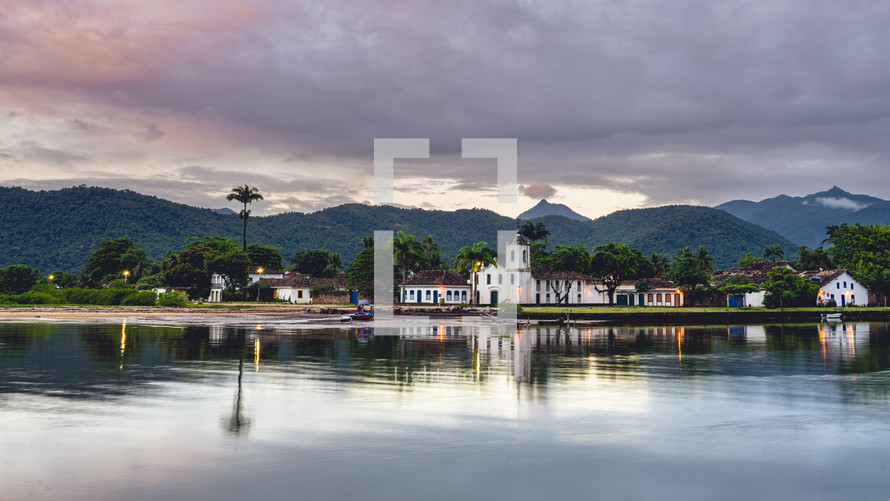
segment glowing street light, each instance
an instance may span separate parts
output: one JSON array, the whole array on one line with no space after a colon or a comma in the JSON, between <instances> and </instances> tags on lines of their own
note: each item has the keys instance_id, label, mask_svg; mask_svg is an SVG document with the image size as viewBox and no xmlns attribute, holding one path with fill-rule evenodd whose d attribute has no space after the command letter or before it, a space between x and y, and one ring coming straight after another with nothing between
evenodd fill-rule
<instances>
[{"instance_id":1,"label":"glowing street light","mask_svg":"<svg viewBox=\"0 0 890 501\"><path fill-rule=\"evenodd\" d=\"M260 300L260 283L261 277L258 276L257 285L257 302L261 301ZM262 275L265 268L259 267L257 271L258 275Z\"/></svg>"},{"instance_id":2,"label":"glowing street light","mask_svg":"<svg viewBox=\"0 0 890 501\"><path fill-rule=\"evenodd\" d=\"M130 271L128 270L124 270L123 273L123 275L125 279L125 284L128 280L128 278L130 274Z\"/></svg>"}]
</instances>

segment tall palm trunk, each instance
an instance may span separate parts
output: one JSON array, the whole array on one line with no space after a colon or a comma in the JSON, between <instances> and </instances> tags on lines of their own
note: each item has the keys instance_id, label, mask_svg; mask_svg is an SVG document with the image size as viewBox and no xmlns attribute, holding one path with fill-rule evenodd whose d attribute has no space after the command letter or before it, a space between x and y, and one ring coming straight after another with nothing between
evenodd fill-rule
<instances>
[{"instance_id":1,"label":"tall palm trunk","mask_svg":"<svg viewBox=\"0 0 890 501\"><path fill-rule=\"evenodd\" d=\"M244 210L242 211L243 221L243 249L246 253L247 242L246 244L247 236L247 226L249 214L247 210L247 203L244 203Z\"/></svg>"}]
</instances>

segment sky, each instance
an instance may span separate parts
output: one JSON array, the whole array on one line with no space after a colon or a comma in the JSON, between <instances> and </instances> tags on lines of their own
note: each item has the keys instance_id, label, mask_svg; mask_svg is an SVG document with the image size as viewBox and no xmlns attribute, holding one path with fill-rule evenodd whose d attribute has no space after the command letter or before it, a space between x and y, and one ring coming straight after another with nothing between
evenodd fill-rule
<instances>
[{"instance_id":1,"label":"sky","mask_svg":"<svg viewBox=\"0 0 890 501\"><path fill-rule=\"evenodd\" d=\"M291 211L310 212L347 202L372 203L373 138L430 138L430 159L397 161L395 203L431 209L481 207L514 217L544 197L592 218L620 209L678 203L713 205L735 199L759 200L783 193L800 196L838 186L850 191L890 199L890 61L890 3L870 1L696 0L664 1L336 0L156 0L148 3L117 0L0 0L0 185L52 190L81 184L127 189L201 207L238 207L224 198L234 185L256 186L266 199L251 206L256 215ZM519 195L516 204L498 203L494 160L461 158L461 138L517 138Z\"/></svg>"}]
</instances>

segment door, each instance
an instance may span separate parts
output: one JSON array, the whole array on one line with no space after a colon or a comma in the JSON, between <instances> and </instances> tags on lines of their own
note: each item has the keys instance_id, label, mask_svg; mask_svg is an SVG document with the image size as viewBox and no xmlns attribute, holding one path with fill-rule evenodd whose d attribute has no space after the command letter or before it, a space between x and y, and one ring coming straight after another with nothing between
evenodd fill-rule
<instances>
[{"instance_id":1,"label":"door","mask_svg":"<svg viewBox=\"0 0 890 501\"><path fill-rule=\"evenodd\" d=\"M629 304L630 306L634 306L634 302L635 298L633 294L630 294L629 297Z\"/></svg>"},{"instance_id":2,"label":"door","mask_svg":"<svg viewBox=\"0 0 890 501\"><path fill-rule=\"evenodd\" d=\"M540 295L540 293L536 293L535 298L535 302L536 304L540 304L541 300Z\"/></svg>"},{"instance_id":3,"label":"door","mask_svg":"<svg viewBox=\"0 0 890 501\"><path fill-rule=\"evenodd\" d=\"M438 304L438 290L434 290L433 293L433 304Z\"/></svg>"},{"instance_id":4,"label":"door","mask_svg":"<svg viewBox=\"0 0 890 501\"><path fill-rule=\"evenodd\" d=\"M498 291L492 291L491 294L491 304L495 305L499 303L499 298Z\"/></svg>"},{"instance_id":5,"label":"door","mask_svg":"<svg viewBox=\"0 0 890 501\"><path fill-rule=\"evenodd\" d=\"M843 294L841 294L841 305L842 307L845 306L845 295Z\"/></svg>"},{"instance_id":6,"label":"door","mask_svg":"<svg viewBox=\"0 0 890 501\"><path fill-rule=\"evenodd\" d=\"M422 291L418 290L417 297L417 303L422 303Z\"/></svg>"}]
</instances>

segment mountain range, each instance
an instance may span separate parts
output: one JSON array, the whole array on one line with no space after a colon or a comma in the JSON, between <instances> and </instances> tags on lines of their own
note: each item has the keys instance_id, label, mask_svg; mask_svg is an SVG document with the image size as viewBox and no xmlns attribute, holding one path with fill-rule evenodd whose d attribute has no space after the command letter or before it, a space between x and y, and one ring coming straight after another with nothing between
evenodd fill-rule
<instances>
[{"instance_id":1,"label":"mountain range","mask_svg":"<svg viewBox=\"0 0 890 501\"><path fill-rule=\"evenodd\" d=\"M782 195L756 202L745 200L737 200L728 202L715 207L749 222L760 225L777 233L794 242L816 248L826 238L825 231L826 226L845 223L854 224L890 224L890 202L873 196L851 194L835 186L829 190L801 197Z\"/></svg>"},{"instance_id":2,"label":"mountain range","mask_svg":"<svg viewBox=\"0 0 890 501\"><path fill-rule=\"evenodd\" d=\"M240 240L242 224L236 214L223 214L125 190L81 186L51 191L34 191L12 187L0 187L0 208L7 216L0 228L0 266L22 263L45 271L78 271L101 242L107 239L128 236L155 261L161 261L168 252L181 249L190 237L220 236ZM279 247L287 263L297 251L320 248L340 253L347 264L357 255L359 238L376 230L401 230L420 239L431 234L446 259L451 259L461 247L483 240L494 245L497 230L516 229L520 221L483 209L442 211L356 204L346 204L312 213L290 213L250 217L248 241ZM709 249L717 267L732 266L749 251L757 255L767 246L778 242L789 256L798 250L796 244L771 231L715 208L676 205L654 208L623 210L592 220L580 221L553 214L539 218L551 232L550 243L555 245L580 243L589 248L611 242L626 243L648 254L658 252L671 255L679 248L704 246Z\"/></svg>"}]
</instances>

